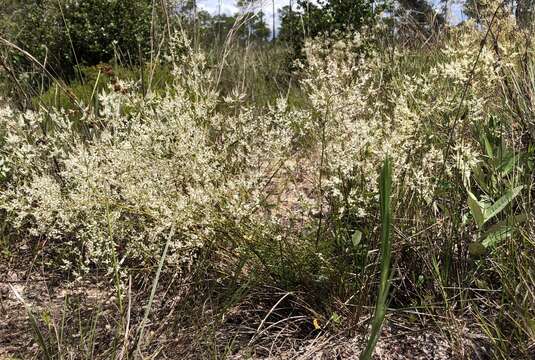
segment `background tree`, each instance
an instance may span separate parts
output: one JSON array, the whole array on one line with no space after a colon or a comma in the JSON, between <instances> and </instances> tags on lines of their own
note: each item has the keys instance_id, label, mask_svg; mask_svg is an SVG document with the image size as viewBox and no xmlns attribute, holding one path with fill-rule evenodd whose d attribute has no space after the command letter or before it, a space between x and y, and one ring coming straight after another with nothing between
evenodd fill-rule
<instances>
[{"instance_id":1,"label":"background tree","mask_svg":"<svg viewBox=\"0 0 535 360\"><path fill-rule=\"evenodd\" d=\"M385 4L379 4L371 0L320 0L314 3L307 0L297 0L295 10L291 6L285 6L279 11L281 22L279 31L281 40L290 41L299 44L307 37L315 37L321 34L328 35L332 35L339 31L356 30L367 24L371 24L374 20L374 13L383 9Z\"/></svg>"},{"instance_id":2,"label":"background tree","mask_svg":"<svg viewBox=\"0 0 535 360\"><path fill-rule=\"evenodd\" d=\"M302 48L305 38L313 38L320 35L327 36L336 36L337 33L359 29L364 25L371 25L374 21L374 14L384 8L386 3L378 3L372 0L320 0L315 3L313 3L308 0L297 0L297 5L295 9L291 5L283 7L279 12L281 23L279 30L279 40L286 42L292 49L292 54L288 60L290 68L293 60L302 56Z\"/></svg>"},{"instance_id":3,"label":"background tree","mask_svg":"<svg viewBox=\"0 0 535 360\"><path fill-rule=\"evenodd\" d=\"M518 24L520 29L526 29L530 30L535 24L535 0L518 0L509 2L501 4L502 8L500 12L514 15ZM464 4L463 11L467 16L474 19L480 23L482 17L487 17L492 16L496 9L496 6L500 5L499 3L494 3L484 0L466 0Z\"/></svg>"},{"instance_id":4,"label":"background tree","mask_svg":"<svg viewBox=\"0 0 535 360\"><path fill-rule=\"evenodd\" d=\"M257 8L260 3L254 0L238 0L236 4L240 10L240 13L235 15L243 18L243 23L238 30L240 40L245 41L249 41L264 42L268 40L271 34L271 32L265 20L265 14L261 9L259 12Z\"/></svg>"},{"instance_id":5,"label":"background tree","mask_svg":"<svg viewBox=\"0 0 535 360\"><path fill-rule=\"evenodd\" d=\"M45 0L39 1L23 0L13 1L9 3L10 21L0 22L0 31L7 40L31 54L53 74L64 79L71 78L77 65L93 65L111 60L117 54L132 63L142 63L150 52L151 42L151 24L153 17L152 0L86 0L82 1L66 0ZM34 66L33 62L16 50L10 51L9 61L19 72L28 71Z\"/></svg>"},{"instance_id":6,"label":"background tree","mask_svg":"<svg viewBox=\"0 0 535 360\"><path fill-rule=\"evenodd\" d=\"M355 30L368 23L373 19L374 8L373 7L374 1L368 0L319 0L316 5L308 0L297 0L298 10L303 13L303 20L305 36L314 37L320 34L331 34L336 31L343 31L351 29Z\"/></svg>"},{"instance_id":7,"label":"background tree","mask_svg":"<svg viewBox=\"0 0 535 360\"><path fill-rule=\"evenodd\" d=\"M409 40L417 38L422 36L427 38L437 31L445 25L448 8L447 4L444 1L444 11L441 13L437 11L429 1L425 0L399 0L396 13L398 20L400 36Z\"/></svg>"},{"instance_id":8,"label":"background tree","mask_svg":"<svg viewBox=\"0 0 535 360\"><path fill-rule=\"evenodd\" d=\"M278 10L278 14L280 21L280 25L277 38L280 41L288 42L290 43L300 36L302 32L302 27L300 30L301 20L301 15L297 13L292 9L290 5L287 5Z\"/></svg>"},{"instance_id":9,"label":"background tree","mask_svg":"<svg viewBox=\"0 0 535 360\"><path fill-rule=\"evenodd\" d=\"M231 29L235 28L237 40L241 42L247 41L264 42L269 39L271 32L265 20L265 14L261 11L256 11L254 1L239 1L237 5L240 11L233 15L222 14L212 15L207 11L196 8L195 4L195 0L187 0L180 3L176 10L176 16L182 28L192 35L196 34L202 46L212 47L224 41Z\"/></svg>"}]
</instances>

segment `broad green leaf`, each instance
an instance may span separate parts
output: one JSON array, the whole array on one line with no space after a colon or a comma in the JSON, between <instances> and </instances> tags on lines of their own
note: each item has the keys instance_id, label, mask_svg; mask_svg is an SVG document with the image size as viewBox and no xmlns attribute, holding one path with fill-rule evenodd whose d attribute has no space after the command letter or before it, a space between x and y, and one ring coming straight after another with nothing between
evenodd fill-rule
<instances>
[{"instance_id":1,"label":"broad green leaf","mask_svg":"<svg viewBox=\"0 0 535 360\"><path fill-rule=\"evenodd\" d=\"M513 229L509 226L505 226L491 233L483 240L481 244L486 248L493 247L500 242L511 236L512 234Z\"/></svg>"},{"instance_id":2,"label":"broad green leaf","mask_svg":"<svg viewBox=\"0 0 535 360\"><path fill-rule=\"evenodd\" d=\"M485 195L481 197L478 202L480 207L483 212L484 213L486 209L490 208L492 204L492 199Z\"/></svg>"},{"instance_id":3,"label":"broad green leaf","mask_svg":"<svg viewBox=\"0 0 535 360\"><path fill-rule=\"evenodd\" d=\"M482 208L474 194L472 194L469 190L468 192L468 203L469 207L478 227L479 227L480 229L484 222L484 216Z\"/></svg>"},{"instance_id":4,"label":"broad green leaf","mask_svg":"<svg viewBox=\"0 0 535 360\"><path fill-rule=\"evenodd\" d=\"M520 193L524 186L519 186L508 191L491 206L484 210L484 222L486 222L492 218L500 212Z\"/></svg>"},{"instance_id":5,"label":"broad green leaf","mask_svg":"<svg viewBox=\"0 0 535 360\"><path fill-rule=\"evenodd\" d=\"M358 230L355 230L355 231L351 238L352 242L352 243L355 249L360 243L362 238L362 232Z\"/></svg>"}]
</instances>

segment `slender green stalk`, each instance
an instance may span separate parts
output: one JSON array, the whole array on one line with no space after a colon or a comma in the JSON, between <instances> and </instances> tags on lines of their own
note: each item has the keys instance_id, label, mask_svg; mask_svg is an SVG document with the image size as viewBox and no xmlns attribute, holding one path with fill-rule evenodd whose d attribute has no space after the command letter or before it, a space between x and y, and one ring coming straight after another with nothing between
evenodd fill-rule
<instances>
[{"instance_id":1,"label":"slender green stalk","mask_svg":"<svg viewBox=\"0 0 535 360\"><path fill-rule=\"evenodd\" d=\"M9 286L11 290L14 294L17 300L25 307L27 314L29 318L31 327L34 332L35 338L39 346L43 352L43 357L48 360L53 358L50 353L48 345L46 340L38 325L38 321L33 312L30 305L26 302L16 289L10 284Z\"/></svg>"},{"instance_id":2,"label":"slender green stalk","mask_svg":"<svg viewBox=\"0 0 535 360\"><path fill-rule=\"evenodd\" d=\"M159 280L160 275L166 256L170 242L174 235L175 229L173 225L170 231L168 238L166 242L159 262L157 271L154 278L148 303L145 310L144 316L140 325L139 335L137 342L137 352L141 355L141 348L143 340L144 328L149 316L152 304L155 294Z\"/></svg>"},{"instance_id":3,"label":"slender green stalk","mask_svg":"<svg viewBox=\"0 0 535 360\"><path fill-rule=\"evenodd\" d=\"M360 357L360 360L370 360L377 342L379 337L386 312L388 295L390 284L390 270L392 241L390 236L392 214L391 209L392 170L390 159L387 157L384 161L382 172L380 178L380 199L382 227L381 240L381 275L379 291L373 320L371 332L366 348Z\"/></svg>"}]
</instances>

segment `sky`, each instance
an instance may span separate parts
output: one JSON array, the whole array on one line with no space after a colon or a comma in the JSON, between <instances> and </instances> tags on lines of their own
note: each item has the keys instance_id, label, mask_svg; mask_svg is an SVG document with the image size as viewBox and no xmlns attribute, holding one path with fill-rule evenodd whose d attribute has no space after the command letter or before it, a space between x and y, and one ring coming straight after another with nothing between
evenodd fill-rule
<instances>
[{"instance_id":1,"label":"sky","mask_svg":"<svg viewBox=\"0 0 535 360\"><path fill-rule=\"evenodd\" d=\"M236 0L197 0L198 7L208 11L210 14L214 15L218 14L220 1L221 3L221 13L229 15L235 14L238 10L236 6ZM266 21L270 29L272 29L273 15L272 4L272 0L264 0L254 7L255 9L263 11L266 16ZM462 13L462 0L453 0L451 7L451 21L454 23L458 23L465 19ZM288 5L290 0L275 0L275 13L279 9L286 5ZM275 25L278 29L280 21L276 15ZM438 5L439 1L437 0L432 1ZM294 4L297 1L293 0Z\"/></svg>"}]
</instances>

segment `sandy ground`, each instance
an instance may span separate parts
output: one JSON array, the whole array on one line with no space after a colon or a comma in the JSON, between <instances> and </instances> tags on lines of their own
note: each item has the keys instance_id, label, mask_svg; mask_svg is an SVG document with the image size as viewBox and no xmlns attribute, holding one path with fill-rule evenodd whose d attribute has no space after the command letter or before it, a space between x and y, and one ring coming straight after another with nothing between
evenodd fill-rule
<instances>
[{"instance_id":1,"label":"sandy ground","mask_svg":"<svg viewBox=\"0 0 535 360\"><path fill-rule=\"evenodd\" d=\"M224 359L358 359L365 343L365 328L360 335L348 336L348 329L331 327L327 330L315 329L306 304L297 305L298 299L276 305L279 298L287 296L268 287L223 310L223 317L220 309L210 309L208 299L199 311L200 316L184 308L181 300L192 296L193 292L180 285L165 282L159 289L153 307L152 316L146 328L146 335L153 340L146 349L146 353L157 353L156 359L207 359L209 352L203 351L212 346L205 337L207 333L220 355L225 352ZM144 310L148 287L138 291L139 297L132 292L128 327L121 320L112 284L89 279L81 281L69 281L62 276L33 267L32 262L15 264L0 261L0 360L39 358L40 348L36 340L28 314L28 306L35 316L45 337L63 332L62 349L68 359L89 358L108 359L118 328L129 328L129 339L134 339ZM389 312L373 358L383 360L408 359L489 359L490 350L483 336L470 327L470 321L449 321L443 323L456 324L455 328L441 327L436 319L404 312ZM92 344L88 343L88 331L94 323L98 334ZM287 315L282 308L289 304L297 304L293 311L295 316ZM132 349L134 340L125 340L116 347ZM233 351L224 352L227 344L232 344ZM196 302L205 295L196 294Z\"/></svg>"}]
</instances>

